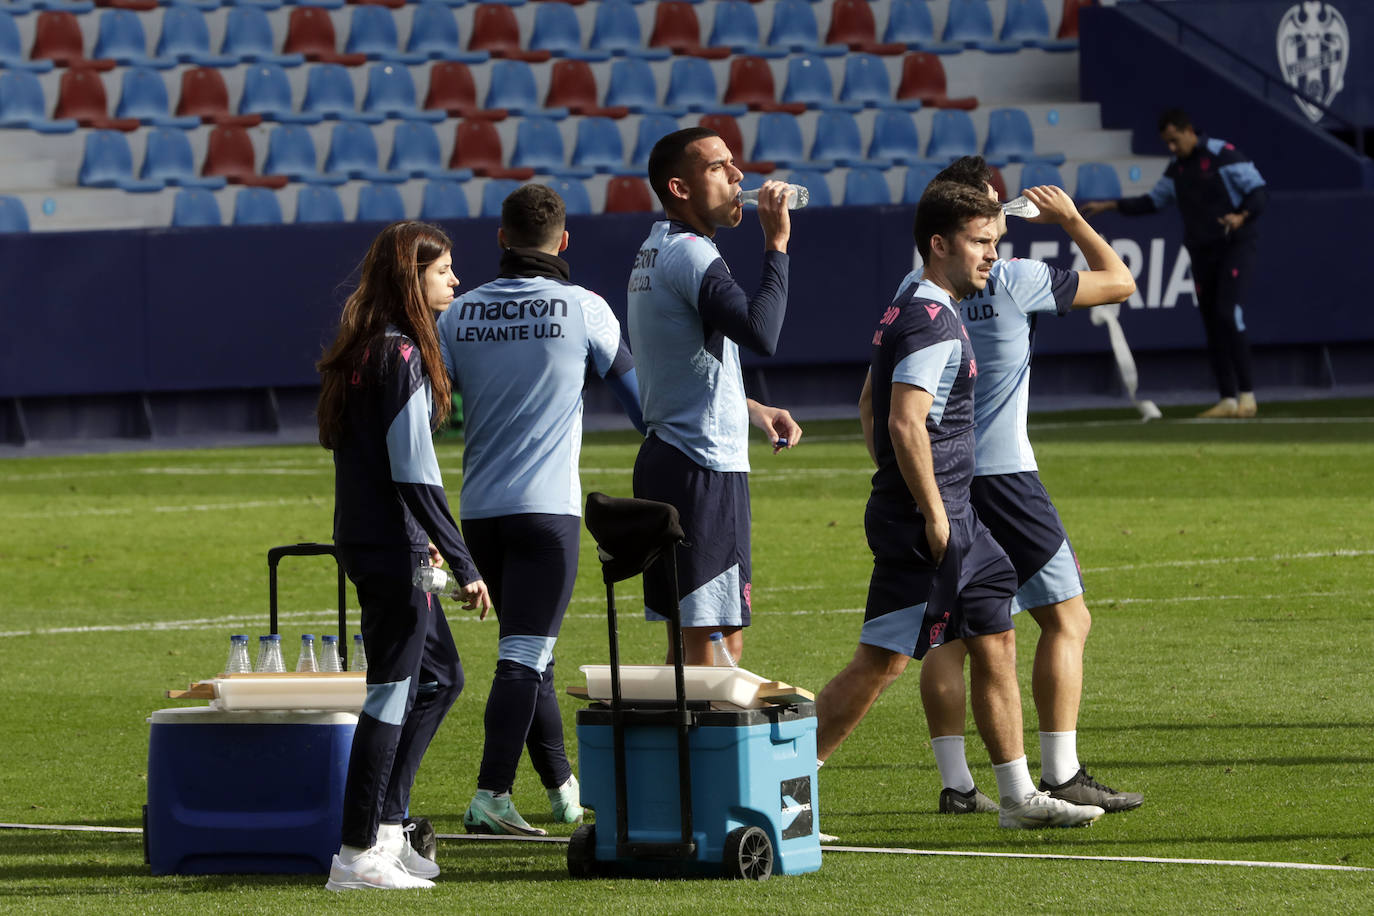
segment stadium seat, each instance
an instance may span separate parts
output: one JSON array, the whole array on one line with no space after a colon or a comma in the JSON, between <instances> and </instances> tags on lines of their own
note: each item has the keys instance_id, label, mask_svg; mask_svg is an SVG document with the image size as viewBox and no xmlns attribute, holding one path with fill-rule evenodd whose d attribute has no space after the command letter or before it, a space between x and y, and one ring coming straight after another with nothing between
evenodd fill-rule
<instances>
[{"instance_id":1,"label":"stadium seat","mask_svg":"<svg viewBox=\"0 0 1374 916\"><path fill-rule=\"evenodd\" d=\"M580 23L576 13L570 4L565 2L544 2L537 5L529 41L529 50L548 52L555 56L586 61L609 59L609 50L588 50L583 48Z\"/></svg>"},{"instance_id":2,"label":"stadium seat","mask_svg":"<svg viewBox=\"0 0 1374 916\"><path fill-rule=\"evenodd\" d=\"M485 109L505 109L518 115L535 114L545 117L560 119L567 117L568 111L562 108L540 109L534 75L528 63L522 60L501 59L493 61L489 69L490 82L484 105Z\"/></svg>"},{"instance_id":3,"label":"stadium seat","mask_svg":"<svg viewBox=\"0 0 1374 916\"><path fill-rule=\"evenodd\" d=\"M791 57L788 61L787 79L781 100L786 103L801 103L810 108L827 109L834 108L854 112L864 107L857 103L841 103L836 100L833 82L829 68L822 57L813 53Z\"/></svg>"},{"instance_id":4,"label":"stadium seat","mask_svg":"<svg viewBox=\"0 0 1374 916\"><path fill-rule=\"evenodd\" d=\"M429 58L424 54L399 51L399 36L391 10L384 6L374 4L354 5L351 15L348 35L345 41L344 52L350 54L364 54L369 60L401 63L421 63Z\"/></svg>"},{"instance_id":5,"label":"stadium seat","mask_svg":"<svg viewBox=\"0 0 1374 916\"><path fill-rule=\"evenodd\" d=\"M745 147L742 132L734 116L727 114L704 114L699 121L700 126L713 130L718 134L731 152L736 167L743 171L762 175L770 173L776 169L776 163L769 161L750 161L745 154ZM644 153L647 161L648 151Z\"/></svg>"},{"instance_id":6,"label":"stadium seat","mask_svg":"<svg viewBox=\"0 0 1374 916\"><path fill-rule=\"evenodd\" d=\"M929 107L969 110L978 107L977 97L950 98L947 93L947 81L943 65L935 53L915 52L906 55L903 60L902 73L896 98L905 100L914 99Z\"/></svg>"},{"instance_id":7,"label":"stadium seat","mask_svg":"<svg viewBox=\"0 0 1374 916\"><path fill-rule=\"evenodd\" d=\"M573 166L593 169L599 173L614 173L626 169L622 137L614 120L602 117L586 117L579 120L571 162Z\"/></svg>"},{"instance_id":8,"label":"stadium seat","mask_svg":"<svg viewBox=\"0 0 1374 916\"><path fill-rule=\"evenodd\" d=\"M468 46L468 51L486 51L493 57L529 62L541 62L549 60L551 56L549 51L529 51L522 46L518 23L510 6L498 3L484 3L477 6L473 16L471 34Z\"/></svg>"},{"instance_id":9,"label":"stadium seat","mask_svg":"<svg viewBox=\"0 0 1374 916\"><path fill-rule=\"evenodd\" d=\"M976 131L971 118L965 111L950 109L935 111L931 124L931 134L926 154L929 160L948 163L962 156L978 154Z\"/></svg>"},{"instance_id":10,"label":"stadium seat","mask_svg":"<svg viewBox=\"0 0 1374 916\"><path fill-rule=\"evenodd\" d=\"M53 116L55 120L74 119L82 127L119 130L127 132L139 128L139 120L132 118L111 118L108 113L108 103L103 81L100 74L94 70L68 69L61 74L59 82L59 94Z\"/></svg>"},{"instance_id":11,"label":"stadium seat","mask_svg":"<svg viewBox=\"0 0 1374 916\"><path fill-rule=\"evenodd\" d=\"M144 157L139 173L139 178L173 186L219 189L225 186L227 180L222 176L202 177L197 175L193 153L186 131L169 127L157 127L147 133Z\"/></svg>"},{"instance_id":12,"label":"stadium seat","mask_svg":"<svg viewBox=\"0 0 1374 916\"><path fill-rule=\"evenodd\" d=\"M1086 162L1078 165L1076 177L1075 199L1080 201L1095 200L1112 200L1122 198L1122 189L1118 174L1113 166L1108 163Z\"/></svg>"},{"instance_id":13,"label":"stadium seat","mask_svg":"<svg viewBox=\"0 0 1374 916\"><path fill-rule=\"evenodd\" d=\"M49 118L42 85L33 71L11 70L0 73L0 127L11 128L25 128L44 133L72 133L79 126L74 119L54 120Z\"/></svg>"},{"instance_id":14,"label":"stadium seat","mask_svg":"<svg viewBox=\"0 0 1374 916\"><path fill-rule=\"evenodd\" d=\"M425 1L415 7L410 31L405 49L408 54L421 54L430 59L468 63L483 63L491 57L487 52L470 52L462 50L461 35L455 15L451 7L443 3Z\"/></svg>"},{"instance_id":15,"label":"stadium seat","mask_svg":"<svg viewBox=\"0 0 1374 916\"><path fill-rule=\"evenodd\" d=\"M1024 110L1017 108L1001 108L989 112L988 130L984 145L984 156L987 161L996 163L1015 162L1046 162L1057 166L1064 162L1065 155L1057 153L1036 154L1034 132L1028 115Z\"/></svg>"},{"instance_id":16,"label":"stadium seat","mask_svg":"<svg viewBox=\"0 0 1374 916\"><path fill-rule=\"evenodd\" d=\"M869 159L885 159L904 164L911 165L922 161L919 133L912 113L895 109L878 110L875 119L868 153Z\"/></svg>"},{"instance_id":17,"label":"stadium seat","mask_svg":"<svg viewBox=\"0 0 1374 916\"><path fill-rule=\"evenodd\" d=\"M317 6L294 6L291 10L288 21L288 29L282 51L289 54L302 54L309 61L338 64L348 66L357 66L367 62L366 54L342 54L338 52L337 36L328 10Z\"/></svg>"},{"instance_id":18,"label":"stadium seat","mask_svg":"<svg viewBox=\"0 0 1374 916\"><path fill-rule=\"evenodd\" d=\"M689 54L714 59L723 59L730 56L730 48L704 48L701 43L701 29L693 4L679 0L660 0L655 9L655 21L648 43L649 47L670 49L674 54Z\"/></svg>"},{"instance_id":19,"label":"stadium seat","mask_svg":"<svg viewBox=\"0 0 1374 916\"><path fill-rule=\"evenodd\" d=\"M306 124L319 123L323 116L318 113L300 113L295 111L292 102L292 89L286 72L280 65L271 63L256 63L245 68L243 85L239 103L239 114L256 114L269 121Z\"/></svg>"},{"instance_id":20,"label":"stadium seat","mask_svg":"<svg viewBox=\"0 0 1374 916\"><path fill-rule=\"evenodd\" d=\"M194 7L183 5L173 5L165 8L159 37L155 51L155 57L206 67L224 67L236 65L240 62L236 57L212 53L210 46L209 30L203 13Z\"/></svg>"},{"instance_id":21,"label":"stadium seat","mask_svg":"<svg viewBox=\"0 0 1374 916\"><path fill-rule=\"evenodd\" d=\"M366 184L359 189L356 217L356 221L390 222L406 219L405 205L398 188L388 184Z\"/></svg>"},{"instance_id":22,"label":"stadium seat","mask_svg":"<svg viewBox=\"0 0 1374 916\"><path fill-rule=\"evenodd\" d=\"M601 106L598 101L598 90L594 74L587 61L580 59L565 59L556 61L552 64L548 93L545 99L545 107L550 109L565 108L574 114L584 116L622 118L631 113L627 106ZM544 6L561 6L566 4L554 2Z\"/></svg>"},{"instance_id":23,"label":"stadium seat","mask_svg":"<svg viewBox=\"0 0 1374 916\"><path fill-rule=\"evenodd\" d=\"M844 79L840 91L840 101L860 104L866 107L886 108L891 107L914 110L920 107L920 101L894 99L886 66L880 58L870 54L856 53L848 56L845 61Z\"/></svg>"},{"instance_id":24,"label":"stadium seat","mask_svg":"<svg viewBox=\"0 0 1374 916\"><path fill-rule=\"evenodd\" d=\"M751 160L772 162L785 167L818 166L808 160L804 148L803 138L798 120L793 116L779 112L760 114ZM820 164L820 168L833 167L828 164Z\"/></svg>"},{"instance_id":25,"label":"stadium seat","mask_svg":"<svg viewBox=\"0 0 1374 916\"><path fill-rule=\"evenodd\" d=\"M1043 0L1007 0L1006 12L999 37L1001 41L1056 52L1077 50L1077 40L1052 39L1049 34L1049 19Z\"/></svg>"},{"instance_id":26,"label":"stadium seat","mask_svg":"<svg viewBox=\"0 0 1374 916\"><path fill-rule=\"evenodd\" d=\"M205 227L207 226L218 227L222 225L222 215L215 195L205 188L183 188L174 196L171 226L181 228Z\"/></svg>"},{"instance_id":27,"label":"stadium seat","mask_svg":"<svg viewBox=\"0 0 1374 916\"><path fill-rule=\"evenodd\" d=\"M559 178L548 182L548 186L558 193L564 202L566 214L572 216L589 215L593 213L589 193L581 180L574 178Z\"/></svg>"},{"instance_id":28,"label":"stadium seat","mask_svg":"<svg viewBox=\"0 0 1374 916\"><path fill-rule=\"evenodd\" d=\"M879 168L850 168L846 174L843 200L845 205L857 206L887 205L892 203L890 190L883 173Z\"/></svg>"},{"instance_id":29,"label":"stadium seat","mask_svg":"<svg viewBox=\"0 0 1374 916\"><path fill-rule=\"evenodd\" d=\"M644 179L637 176L624 175L612 177L607 184L605 207L605 213L650 212L656 209L653 196Z\"/></svg>"},{"instance_id":30,"label":"stadium seat","mask_svg":"<svg viewBox=\"0 0 1374 916\"><path fill-rule=\"evenodd\" d=\"M477 102L475 81L466 63L461 61L444 60L434 63L430 70L430 80L423 108L444 111L450 116L491 120L503 120L509 115L505 109L482 109Z\"/></svg>"},{"instance_id":31,"label":"stadium seat","mask_svg":"<svg viewBox=\"0 0 1374 916\"><path fill-rule=\"evenodd\" d=\"M30 224L26 208L20 198L10 195L0 195L0 233L25 233L30 231Z\"/></svg>"},{"instance_id":32,"label":"stadium seat","mask_svg":"<svg viewBox=\"0 0 1374 916\"><path fill-rule=\"evenodd\" d=\"M176 65L176 60L168 58L153 59L147 54L148 44L141 17L134 11L126 9L108 8L102 12L96 39L92 52L94 57L112 59L122 66L155 66L163 70Z\"/></svg>"},{"instance_id":33,"label":"stadium seat","mask_svg":"<svg viewBox=\"0 0 1374 916\"><path fill-rule=\"evenodd\" d=\"M907 50L906 44L897 43L878 43L876 35L876 24L869 0L834 0L832 7L832 16L826 37L826 43L845 45L852 51L884 55L900 54Z\"/></svg>"},{"instance_id":34,"label":"stadium seat","mask_svg":"<svg viewBox=\"0 0 1374 916\"><path fill-rule=\"evenodd\" d=\"M482 200L481 217L500 217L503 202L508 195L519 187L521 183L517 180L506 178L494 178L487 181L482 191Z\"/></svg>"},{"instance_id":35,"label":"stadium seat","mask_svg":"<svg viewBox=\"0 0 1374 916\"><path fill-rule=\"evenodd\" d=\"M347 176L337 175L326 175L319 170L317 150L312 135L305 127L295 124L283 124L275 126L269 135L267 152L263 164L263 173L270 175L284 175L293 181L303 181L308 183L341 184L347 180Z\"/></svg>"},{"instance_id":36,"label":"stadium seat","mask_svg":"<svg viewBox=\"0 0 1374 916\"><path fill-rule=\"evenodd\" d=\"M363 113L393 118L423 121L434 123L444 120L445 112L418 108L414 83L409 70L403 63L380 62L372 65L368 71L366 89L362 107Z\"/></svg>"},{"instance_id":37,"label":"stadium seat","mask_svg":"<svg viewBox=\"0 0 1374 916\"><path fill-rule=\"evenodd\" d=\"M453 181L441 180L427 182L423 190L419 220L430 220L466 219L470 216L468 200L462 185Z\"/></svg>"},{"instance_id":38,"label":"stadium seat","mask_svg":"<svg viewBox=\"0 0 1374 916\"><path fill-rule=\"evenodd\" d=\"M865 156L859 127L852 114L845 111L832 110L821 113L817 122L810 157L812 161L827 161L846 167L869 166L882 169L891 167L893 160L883 159L872 160Z\"/></svg>"},{"instance_id":39,"label":"stadium seat","mask_svg":"<svg viewBox=\"0 0 1374 916\"><path fill-rule=\"evenodd\" d=\"M531 168L539 172L553 175L573 177L588 177L595 172L589 168L569 167L565 165L565 148L558 125L551 119L539 117L526 117L517 124L515 142L510 161L512 168Z\"/></svg>"},{"instance_id":40,"label":"stadium seat","mask_svg":"<svg viewBox=\"0 0 1374 916\"><path fill-rule=\"evenodd\" d=\"M409 176L385 172L379 167L379 155L375 137L368 125L352 122L342 122L333 127L329 148L323 170L326 174L345 175L350 178L370 181L401 183Z\"/></svg>"},{"instance_id":41,"label":"stadium seat","mask_svg":"<svg viewBox=\"0 0 1374 916\"><path fill-rule=\"evenodd\" d=\"M819 29L812 5L808 0L777 0L774 6L773 17L767 41L769 47L783 49L793 53L803 52L825 56L839 56L848 52L845 45L823 45L819 38Z\"/></svg>"},{"instance_id":42,"label":"stadium seat","mask_svg":"<svg viewBox=\"0 0 1374 916\"><path fill-rule=\"evenodd\" d=\"M834 205L826 177L821 171L805 169L800 169L790 173L785 180L789 183L795 184L808 188L810 198L808 206L813 207L828 207Z\"/></svg>"},{"instance_id":43,"label":"stadium seat","mask_svg":"<svg viewBox=\"0 0 1374 916\"><path fill-rule=\"evenodd\" d=\"M986 0L950 0L946 22L942 37L945 42L961 43L966 47L993 53L1012 53L1020 49L1020 45L1002 42L995 39L991 12Z\"/></svg>"},{"instance_id":44,"label":"stadium seat","mask_svg":"<svg viewBox=\"0 0 1374 916\"><path fill-rule=\"evenodd\" d=\"M917 204L925 189L938 173L942 170L943 166L926 163L911 165L907 170L904 180L902 202L911 205Z\"/></svg>"},{"instance_id":45,"label":"stadium seat","mask_svg":"<svg viewBox=\"0 0 1374 916\"><path fill-rule=\"evenodd\" d=\"M303 186L298 190L295 217L295 223L340 223L346 221L342 202L337 191L330 187L311 184Z\"/></svg>"},{"instance_id":46,"label":"stadium seat","mask_svg":"<svg viewBox=\"0 0 1374 916\"><path fill-rule=\"evenodd\" d=\"M273 190L265 187L246 187L239 190L235 198L233 222L234 226L280 225L283 221L280 204Z\"/></svg>"},{"instance_id":47,"label":"stadium seat","mask_svg":"<svg viewBox=\"0 0 1374 916\"><path fill-rule=\"evenodd\" d=\"M678 119L664 115L650 114L639 117L636 128L636 140L629 164L632 168L641 169L646 168L648 159L653 146L660 138L679 129Z\"/></svg>"},{"instance_id":48,"label":"stadium seat","mask_svg":"<svg viewBox=\"0 0 1374 916\"><path fill-rule=\"evenodd\" d=\"M519 180L527 180L535 175L532 168L513 169L506 166L500 137L491 121L476 119L466 119L456 124L454 145L449 162L450 168L466 168L481 176Z\"/></svg>"},{"instance_id":49,"label":"stadium seat","mask_svg":"<svg viewBox=\"0 0 1374 916\"><path fill-rule=\"evenodd\" d=\"M738 115L749 110L743 105L726 105L720 101L714 74L708 61L698 57L676 57L670 66L669 83L663 104L668 108L681 108L695 112L710 111L725 112Z\"/></svg>"},{"instance_id":50,"label":"stadium seat","mask_svg":"<svg viewBox=\"0 0 1374 916\"><path fill-rule=\"evenodd\" d=\"M27 70L35 72L46 72L52 70L54 66L52 60L26 60L20 35L11 10L7 9L0 9L0 69L19 70Z\"/></svg>"},{"instance_id":51,"label":"stadium seat","mask_svg":"<svg viewBox=\"0 0 1374 916\"><path fill-rule=\"evenodd\" d=\"M1060 171L1055 165L1041 162L1026 163L1021 172L1020 181L1022 193L1027 187L1032 187L1049 185L1064 188L1065 183Z\"/></svg>"},{"instance_id":52,"label":"stadium seat","mask_svg":"<svg viewBox=\"0 0 1374 916\"><path fill-rule=\"evenodd\" d=\"M34 29L34 37L30 58L36 61L49 61L57 66L74 67L86 67L102 70L110 70L116 66L116 61L106 58L87 59L84 53L84 39L79 22L74 14L68 9L47 9L38 13Z\"/></svg>"},{"instance_id":53,"label":"stadium seat","mask_svg":"<svg viewBox=\"0 0 1374 916\"><path fill-rule=\"evenodd\" d=\"M1063 0L1063 4L1061 20L1057 35L1058 39L1078 39L1078 26L1079 10L1083 7L1096 5L1096 0Z\"/></svg>"},{"instance_id":54,"label":"stadium seat","mask_svg":"<svg viewBox=\"0 0 1374 916\"><path fill-rule=\"evenodd\" d=\"M624 107L633 113L665 115L679 117L687 112L685 108L673 108L659 105L657 99L657 84L652 67L645 59L623 58L612 63L605 96L605 105L609 107Z\"/></svg>"},{"instance_id":55,"label":"stadium seat","mask_svg":"<svg viewBox=\"0 0 1374 916\"><path fill-rule=\"evenodd\" d=\"M714 5L714 16L707 45L711 47L726 47L736 54L747 54L766 57L785 57L788 52L786 48L765 48L761 46L759 23L753 4L744 0L722 0Z\"/></svg>"},{"instance_id":56,"label":"stadium seat","mask_svg":"<svg viewBox=\"0 0 1374 916\"><path fill-rule=\"evenodd\" d=\"M115 116L121 118L135 118L145 125L172 127L188 129L198 126L202 121L196 116L175 117L169 113L169 101L165 84L161 75L152 69L137 67L129 67L122 70L120 98L115 111Z\"/></svg>"},{"instance_id":57,"label":"stadium seat","mask_svg":"<svg viewBox=\"0 0 1374 916\"><path fill-rule=\"evenodd\" d=\"M466 181L473 177L472 171L467 169L451 170L443 164L440 143L434 128L429 123L415 122L401 122L394 130L392 147L387 164L387 171L417 177Z\"/></svg>"},{"instance_id":58,"label":"stadium seat","mask_svg":"<svg viewBox=\"0 0 1374 916\"><path fill-rule=\"evenodd\" d=\"M301 108L302 114L319 115L325 119L356 121L374 124L382 122L385 118L381 114L360 112L357 108L352 79L343 65L330 63L319 63L308 67L306 89Z\"/></svg>"},{"instance_id":59,"label":"stadium seat","mask_svg":"<svg viewBox=\"0 0 1374 916\"><path fill-rule=\"evenodd\" d=\"M933 20L926 0L892 0L883 37L885 43L899 43L910 49L943 54L957 53L963 51L963 46L956 43L941 42L935 38Z\"/></svg>"},{"instance_id":60,"label":"stadium seat","mask_svg":"<svg viewBox=\"0 0 1374 916\"><path fill-rule=\"evenodd\" d=\"M644 46L639 20L632 5L624 0L602 0L596 7L592 33L588 45L590 50L608 52L614 55L655 59L666 59L673 52L666 48L648 48Z\"/></svg>"},{"instance_id":61,"label":"stadium seat","mask_svg":"<svg viewBox=\"0 0 1374 916\"><path fill-rule=\"evenodd\" d=\"M233 115L229 107L228 89L219 70L206 67L198 67L183 71L180 96L177 105L176 114L180 117L195 116L208 123L245 127L258 125L262 119L260 115Z\"/></svg>"},{"instance_id":62,"label":"stadium seat","mask_svg":"<svg viewBox=\"0 0 1374 916\"><path fill-rule=\"evenodd\" d=\"M160 181L138 179L134 177L132 155L128 142L123 133L112 130L95 129L86 135L82 159L78 175L78 185L89 187L116 188L130 192L159 192L165 185Z\"/></svg>"},{"instance_id":63,"label":"stadium seat","mask_svg":"<svg viewBox=\"0 0 1374 916\"><path fill-rule=\"evenodd\" d=\"M223 175L230 183L266 188L281 188L288 182L285 176L266 176L257 174L255 168L255 156L251 138L243 126L220 124L212 129L208 138L206 155L201 173L207 176Z\"/></svg>"},{"instance_id":64,"label":"stadium seat","mask_svg":"<svg viewBox=\"0 0 1374 916\"><path fill-rule=\"evenodd\" d=\"M304 54L287 54L275 52L277 42L271 24L264 9L254 5L237 5L230 8L227 14L224 36L220 48L220 54L237 58L241 61L252 63L274 64L285 67L292 67L304 64Z\"/></svg>"},{"instance_id":65,"label":"stadium seat","mask_svg":"<svg viewBox=\"0 0 1374 916\"><path fill-rule=\"evenodd\" d=\"M751 110L766 111L785 111L799 115L807 109L804 102L778 102L771 68L767 61L757 56L740 55L732 58L724 100L728 104L744 104ZM731 2L742 2L742 0L731 0Z\"/></svg>"}]
</instances>

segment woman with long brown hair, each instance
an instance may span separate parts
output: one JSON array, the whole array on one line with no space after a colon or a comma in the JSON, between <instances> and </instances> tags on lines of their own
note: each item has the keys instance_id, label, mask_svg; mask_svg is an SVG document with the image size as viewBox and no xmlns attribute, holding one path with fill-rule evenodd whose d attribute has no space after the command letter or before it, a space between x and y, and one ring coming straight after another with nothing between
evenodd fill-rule
<instances>
[{"instance_id":1,"label":"woman with long brown hair","mask_svg":"<svg viewBox=\"0 0 1374 916\"><path fill-rule=\"evenodd\" d=\"M440 228L409 220L390 225L377 236L363 261L359 285L344 305L337 336L317 366L323 382L317 411L320 443L333 452L336 473L334 539L362 606L361 629L368 660L366 697L354 737L344 795L341 846L326 886L330 889L429 887L440 869L411 849L402 827L416 770L435 732L463 686L462 664L439 600L411 584L416 567L446 561L463 587L464 607L486 613L492 603L447 505L431 435L449 414L450 386L438 345L434 316L448 307L458 282L452 271L451 242Z\"/></svg>"}]
</instances>

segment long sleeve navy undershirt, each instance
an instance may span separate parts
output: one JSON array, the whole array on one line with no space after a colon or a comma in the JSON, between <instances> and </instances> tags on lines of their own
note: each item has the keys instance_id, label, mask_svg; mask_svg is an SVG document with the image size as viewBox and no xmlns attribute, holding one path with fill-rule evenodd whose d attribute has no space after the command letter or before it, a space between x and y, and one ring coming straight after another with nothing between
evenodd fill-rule
<instances>
[{"instance_id":1,"label":"long sleeve navy undershirt","mask_svg":"<svg viewBox=\"0 0 1374 916\"><path fill-rule=\"evenodd\" d=\"M787 302L789 257L785 252L766 251L760 284L753 297L749 297L734 279L722 259L718 259L709 266L702 280L698 296L698 311L705 325L720 331L738 344L765 356L771 356L775 353L785 314Z\"/></svg>"}]
</instances>

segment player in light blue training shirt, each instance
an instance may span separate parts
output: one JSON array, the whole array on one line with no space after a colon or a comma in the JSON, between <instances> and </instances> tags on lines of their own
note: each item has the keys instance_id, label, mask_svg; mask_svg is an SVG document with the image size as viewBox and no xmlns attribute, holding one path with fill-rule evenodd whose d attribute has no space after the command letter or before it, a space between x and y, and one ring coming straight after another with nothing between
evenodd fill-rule
<instances>
[{"instance_id":1,"label":"player in light blue training shirt","mask_svg":"<svg viewBox=\"0 0 1374 916\"><path fill-rule=\"evenodd\" d=\"M561 717L554 688L554 647L577 572L581 503L578 463L582 435L583 387L588 365L609 385L642 433L634 365L613 312L602 297L571 282L569 264L557 255L567 247L564 201L550 188L532 183L515 190L504 201L498 239L503 248L500 277L458 298L440 319L438 327L442 356L465 408L464 476L458 513L475 562L490 587L500 624L499 658L486 712L486 741L475 796L463 820L469 833L544 834L521 818L509 798L522 750L526 745L560 823L581 818L578 786L565 753Z\"/></svg>"}]
</instances>

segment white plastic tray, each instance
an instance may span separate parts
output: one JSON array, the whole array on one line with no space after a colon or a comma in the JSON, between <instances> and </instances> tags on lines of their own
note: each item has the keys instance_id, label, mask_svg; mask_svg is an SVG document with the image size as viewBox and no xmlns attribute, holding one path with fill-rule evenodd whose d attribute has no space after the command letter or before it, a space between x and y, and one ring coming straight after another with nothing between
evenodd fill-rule
<instances>
[{"instance_id":1,"label":"white plastic tray","mask_svg":"<svg viewBox=\"0 0 1374 916\"><path fill-rule=\"evenodd\" d=\"M218 708L230 711L249 710L336 710L357 713L361 711L366 692L365 673L354 673L311 675L237 675L213 679Z\"/></svg>"},{"instance_id":2,"label":"white plastic tray","mask_svg":"<svg viewBox=\"0 0 1374 916\"><path fill-rule=\"evenodd\" d=\"M761 687L775 683L746 669L704 666L684 666L684 682L686 697L689 701L707 701L726 702L749 709L770 705L758 696ZM626 700L669 701L676 699L674 667L670 665L621 665L620 670L622 698ZM584 665L579 669L586 674L588 696L593 699L611 699L610 665Z\"/></svg>"}]
</instances>

